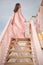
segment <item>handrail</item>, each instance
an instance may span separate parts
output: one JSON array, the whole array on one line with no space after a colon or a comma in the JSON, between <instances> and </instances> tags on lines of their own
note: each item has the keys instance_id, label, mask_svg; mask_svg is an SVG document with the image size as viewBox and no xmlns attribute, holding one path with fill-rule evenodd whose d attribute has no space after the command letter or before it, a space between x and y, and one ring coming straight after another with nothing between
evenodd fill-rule
<instances>
[{"instance_id":1,"label":"handrail","mask_svg":"<svg viewBox=\"0 0 43 65\"><path fill-rule=\"evenodd\" d=\"M0 42L1 42L8 28L10 23L11 23L11 19L13 15L12 15L8 21L7 24L4 29L0 37Z\"/></svg>"},{"instance_id":2,"label":"handrail","mask_svg":"<svg viewBox=\"0 0 43 65\"><path fill-rule=\"evenodd\" d=\"M37 58L36 62L38 59L38 64L41 65L43 65L43 56L42 52L39 41L37 35L36 28L35 30L34 22L32 21L30 22L31 26L31 31L32 39L35 49L37 57Z\"/></svg>"},{"instance_id":3,"label":"handrail","mask_svg":"<svg viewBox=\"0 0 43 65\"><path fill-rule=\"evenodd\" d=\"M0 43L1 50L0 59L0 65L4 65L4 64L6 60L6 58L8 51L10 43L11 37L12 28L11 27L11 18L10 18L3 32L1 36ZM10 31L11 31L11 32L10 33Z\"/></svg>"}]
</instances>

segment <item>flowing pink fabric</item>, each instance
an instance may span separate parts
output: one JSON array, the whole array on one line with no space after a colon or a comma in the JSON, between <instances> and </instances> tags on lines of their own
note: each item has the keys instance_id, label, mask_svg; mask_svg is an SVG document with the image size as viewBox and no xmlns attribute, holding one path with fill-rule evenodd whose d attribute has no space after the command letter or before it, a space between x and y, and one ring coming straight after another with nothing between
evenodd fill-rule
<instances>
[{"instance_id":1,"label":"flowing pink fabric","mask_svg":"<svg viewBox=\"0 0 43 65\"><path fill-rule=\"evenodd\" d=\"M25 20L22 14L18 12L16 14L15 12L12 18L12 26L13 36L16 38L24 38L25 36L24 37L25 32L25 28L26 24Z\"/></svg>"}]
</instances>

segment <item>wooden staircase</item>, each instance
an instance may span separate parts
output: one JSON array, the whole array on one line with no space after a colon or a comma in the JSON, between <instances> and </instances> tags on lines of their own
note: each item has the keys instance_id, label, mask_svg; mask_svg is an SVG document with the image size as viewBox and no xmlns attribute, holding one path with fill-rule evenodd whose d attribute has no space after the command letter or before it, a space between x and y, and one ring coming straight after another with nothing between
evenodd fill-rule
<instances>
[{"instance_id":1,"label":"wooden staircase","mask_svg":"<svg viewBox=\"0 0 43 65\"><path fill-rule=\"evenodd\" d=\"M30 38L20 38L16 39L12 38L11 41L8 52L6 59L6 61L5 65L34 65L33 62L32 51L31 46L31 42Z\"/></svg>"},{"instance_id":2,"label":"wooden staircase","mask_svg":"<svg viewBox=\"0 0 43 65\"><path fill-rule=\"evenodd\" d=\"M42 51L39 40L37 34L35 26L33 21L30 22L30 25L31 23L29 30L30 28L31 36L30 35L31 39L29 38L17 38L19 39L15 38L17 39L13 38L12 37L12 33L11 35L12 30L10 21L9 21L1 37L0 43L1 45L0 44L1 49L2 53L1 51L0 58L0 65L21 65L19 64L24 65L43 65L43 55Z\"/></svg>"}]
</instances>

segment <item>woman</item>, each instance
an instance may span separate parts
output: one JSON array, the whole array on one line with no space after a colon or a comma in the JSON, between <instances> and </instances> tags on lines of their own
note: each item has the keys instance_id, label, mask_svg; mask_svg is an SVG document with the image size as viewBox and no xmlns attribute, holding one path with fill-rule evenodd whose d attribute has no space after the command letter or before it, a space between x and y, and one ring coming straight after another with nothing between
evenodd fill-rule
<instances>
[{"instance_id":1,"label":"woman","mask_svg":"<svg viewBox=\"0 0 43 65\"><path fill-rule=\"evenodd\" d=\"M13 29L14 37L18 38L22 38L25 37L25 28L26 22L24 21L26 21L23 16L21 12L21 7L20 3L16 3L14 10L13 20L12 23Z\"/></svg>"}]
</instances>

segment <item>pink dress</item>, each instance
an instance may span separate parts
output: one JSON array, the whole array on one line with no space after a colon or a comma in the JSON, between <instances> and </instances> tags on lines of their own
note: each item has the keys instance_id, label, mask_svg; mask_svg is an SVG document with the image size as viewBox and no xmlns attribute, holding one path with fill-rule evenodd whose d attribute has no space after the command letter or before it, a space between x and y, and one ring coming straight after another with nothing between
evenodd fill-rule
<instances>
[{"instance_id":1,"label":"pink dress","mask_svg":"<svg viewBox=\"0 0 43 65\"><path fill-rule=\"evenodd\" d=\"M12 26L13 36L16 38L24 38L25 36L24 37L26 23L24 18L21 13L17 13L19 12L15 13L14 13L12 22Z\"/></svg>"}]
</instances>

